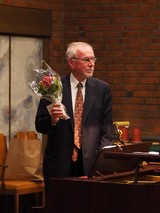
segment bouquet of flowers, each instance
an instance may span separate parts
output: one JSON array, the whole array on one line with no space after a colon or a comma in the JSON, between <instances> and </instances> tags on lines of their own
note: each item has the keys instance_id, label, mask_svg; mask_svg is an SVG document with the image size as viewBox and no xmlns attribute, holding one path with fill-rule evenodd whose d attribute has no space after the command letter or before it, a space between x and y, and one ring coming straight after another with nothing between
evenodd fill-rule
<instances>
[{"instance_id":1,"label":"bouquet of flowers","mask_svg":"<svg viewBox=\"0 0 160 213\"><path fill-rule=\"evenodd\" d=\"M46 65L47 69L34 69L35 73L36 73L35 78L35 80L31 82L29 82L29 84L34 93L41 98L44 98L48 100L53 104L48 105L47 108L49 112L54 103L60 103L63 110L63 115L62 119L69 119L69 117L67 113L66 112L65 106L61 103L62 99L62 93L63 89L60 77L55 71L53 71L51 67L44 61L41 62L44 63Z\"/></svg>"}]
</instances>

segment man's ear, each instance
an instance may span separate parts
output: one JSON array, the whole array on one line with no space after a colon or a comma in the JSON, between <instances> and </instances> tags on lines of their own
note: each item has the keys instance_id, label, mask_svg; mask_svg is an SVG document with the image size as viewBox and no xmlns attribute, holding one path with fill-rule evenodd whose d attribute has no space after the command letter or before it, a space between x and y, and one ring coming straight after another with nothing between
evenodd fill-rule
<instances>
[{"instance_id":1,"label":"man's ear","mask_svg":"<svg viewBox=\"0 0 160 213\"><path fill-rule=\"evenodd\" d=\"M73 69L74 69L75 66L73 65L75 64L73 60L72 59L68 59L67 61L70 68Z\"/></svg>"}]
</instances>

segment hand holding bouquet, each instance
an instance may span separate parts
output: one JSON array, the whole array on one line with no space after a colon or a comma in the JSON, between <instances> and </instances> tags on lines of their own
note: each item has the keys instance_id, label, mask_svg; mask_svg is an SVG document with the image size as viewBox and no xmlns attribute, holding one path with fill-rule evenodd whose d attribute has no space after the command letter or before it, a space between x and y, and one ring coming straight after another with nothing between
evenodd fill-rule
<instances>
[{"instance_id":1,"label":"hand holding bouquet","mask_svg":"<svg viewBox=\"0 0 160 213\"><path fill-rule=\"evenodd\" d=\"M60 77L55 71L53 71L51 67L44 61L41 62L44 63L46 65L47 69L34 69L35 73L36 71L36 76L35 80L29 83L29 84L31 88L40 98L44 98L48 100L52 103L51 105L47 106L48 112L51 109L54 103L60 103L63 110L63 115L62 119L69 119L69 117L67 113L66 112L64 105L61 103L62 99L62 93L63 89Z\"/></svg>"}]
</instances>

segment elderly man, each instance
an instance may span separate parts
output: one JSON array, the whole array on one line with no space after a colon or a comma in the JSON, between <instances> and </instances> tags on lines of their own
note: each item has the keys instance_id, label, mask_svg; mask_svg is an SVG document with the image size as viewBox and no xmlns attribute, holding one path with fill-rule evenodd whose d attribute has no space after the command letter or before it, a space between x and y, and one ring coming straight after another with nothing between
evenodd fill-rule
<instances>
[{"instance_id":1,"label":"elderly man","mask_svg":"<svg viewBox=\"0 0 160 213\"><path fill-rule=\"evenodd\" d=\"M93 48L90 44L83 42L74 42L69 44L66 53L66 59L71 71L69 75L61 78L63 89L63 97L62 102L66 109L70 119L61 119L63 115L63 111L61 105L56 102L50 112L50 114L45 107L50 104L47 100L43 99L40 100L35 122L37 131L48 135L48 140L44 156L43 168L45 181L47 183L48 179L54 177L62 177L87 176L92 168L99 152L102 147L108 145L112 144L111 130L112 126L112 99L109 84L103 81L92 77L94 72L96 60ZM80 91L79 105L78 111L76 101L77 91ZM77 119L77 113L81 114ZM77 85L81 85L78 88Z\"/></svg>"}]
</instances>

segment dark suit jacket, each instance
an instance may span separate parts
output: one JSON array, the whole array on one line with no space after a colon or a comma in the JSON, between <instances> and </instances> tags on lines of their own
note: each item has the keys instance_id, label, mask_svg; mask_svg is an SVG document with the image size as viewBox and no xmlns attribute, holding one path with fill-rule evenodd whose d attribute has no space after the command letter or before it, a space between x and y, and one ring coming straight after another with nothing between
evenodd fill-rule
<instances>
[{"instance_id":1,"label":"dark suit jacket","mask_svg":"<svg viewBox=\"0 0 160 213\"><path fill-rule=\"evenodd\" d=\"M45 152L44 159L43 170L44 168L44 177L48 178L53 177L66 177L71 176L71 169L72 155L74 140L74 136L73 129L74 123L72 106L71 91L69 75L62 78L63 90L63 97L62 102L66 108L67 112L71 119L65 120L60 120L56 126L51 125L51 118L46 108L47 105L50 104L47 100L43 99L40 100L35 122L37 131L44 134L48 134L48 141ZM106 145L110 145L112 140L111 136L112 118L112 101L110 88L108 84L92 77L86 80L86 86L85 101L84 103L82 135L82 149L85 175L88 175L93 166L94 163L101 148Z\"/></svg>"}]
</instances>

